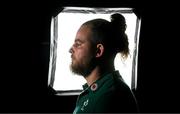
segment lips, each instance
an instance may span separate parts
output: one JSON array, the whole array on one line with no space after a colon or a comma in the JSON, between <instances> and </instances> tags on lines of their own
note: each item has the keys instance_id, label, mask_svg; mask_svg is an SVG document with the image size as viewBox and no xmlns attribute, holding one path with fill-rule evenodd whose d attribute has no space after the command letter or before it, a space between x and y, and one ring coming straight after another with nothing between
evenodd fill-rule
<instances>
[{"instance_id":1,"label":"lips","mask_svg":"<svg viewBox=\"0 0 180 114\"><path fill-rule=\"evenodd\" d=\"M75 56L71 55L71 58L74 59L74 57Z\"/></svg>"},{"instance_id":2,"label":"lips","mask_svg":"<svg viewBox=\"0 0 180 114\"><path fill-rule=\"evenodd\" d=\"M74 56L72 54L71 56L71 60L73 61L74 60Z\"/></svg>"},{"instance_id":3,"label":"lips","mask_svg":"<svg viewBox=\"0 0 180 114\"><path fill-rule=\"evenodd\" d=\"M74 62L74 57L75 56L71 55L71 63L73 66Z\"/></svg>"}]
</instances>

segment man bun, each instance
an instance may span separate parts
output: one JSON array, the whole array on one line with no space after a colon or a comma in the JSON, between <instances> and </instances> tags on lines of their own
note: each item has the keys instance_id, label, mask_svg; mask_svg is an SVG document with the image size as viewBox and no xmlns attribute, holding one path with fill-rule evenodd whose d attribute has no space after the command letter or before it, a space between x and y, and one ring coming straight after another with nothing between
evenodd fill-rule
<instances>
[{"instance_id":1,"label":"man bun","mask_svg":"<svg viewBox=\"0 0 180 114\"><path fill-rule=\"evenodd\" d=\"M126 21L123 15L122 15L118 13L114 13L116 14L112 14L111 17L111 23L110 21L112 28L113 37L114 39L112 40L116 41L113 43L115 44L116 52L120 52L123 58L127 58L127 57L129 54L129 45L128 38L125 32L126 30Z\"/></svg>"}]
</instances>

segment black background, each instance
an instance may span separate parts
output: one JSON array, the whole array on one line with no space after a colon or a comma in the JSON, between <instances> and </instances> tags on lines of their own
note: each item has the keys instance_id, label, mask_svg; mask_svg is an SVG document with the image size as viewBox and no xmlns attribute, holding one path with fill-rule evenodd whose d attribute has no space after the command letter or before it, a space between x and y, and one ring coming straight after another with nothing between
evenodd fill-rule
<instances>
[{"instance_id":1,"label":"black background","mask_svg":"<svg viewBox=\"0 0 180 114\"><path fill-rule=\"evenodd\" d=\"M138 15L140 15L142 19L139 47L138 76L138 86L135 92L136 97L137 97L141 112L180 112L180 107L179 80L179 45L178 38L179 40L178 29L178 9L177 4L173 1L158 1L152 0L150 1L127 0L118 1L112 0L84 0L80 1L74 0L75 1L66 0L62 1L55 0L57 1L8 1L1 3L1 46L1 65L0 88L0 106L1 104L0 112L64 112L71 113L74 108L77 96L57 96L53 95L51 89L47 86L49 58L50 28L51 16L57 14L63 6L104 7L132 7L136 9Z\"/></svg>"}]
</instances>

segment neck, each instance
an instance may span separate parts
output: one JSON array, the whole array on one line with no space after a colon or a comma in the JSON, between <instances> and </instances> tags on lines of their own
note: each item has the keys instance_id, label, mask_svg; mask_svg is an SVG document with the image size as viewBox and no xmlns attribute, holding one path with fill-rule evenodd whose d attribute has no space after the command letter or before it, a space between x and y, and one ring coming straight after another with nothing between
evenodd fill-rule
<instances>
[{"instance_id":1,"label":"neck","mask_svg":"<svg viewBox=\"0 0 180 114\"><path fill-rule=\"evenodd\" d=\"M92 72L87 76L85 78L87 82L88 86L89 86L98 79L100 78L101 74L100 68L98 67L96 67L96 69L95 67L93 71L92 69Z\"/></svg>"},{"instance_id":2,"label":"neck","mask_svg":"<svg viewBox=\"0 0 180 114\"><path fill-rule=\"evenodd\" d=\"M100 65L98 65L92 70L90 74L85 77L86 80L88 85L89 86L101 77L103 74L114 71L115 70L114 67L114 63L113 65L114 61L114 56L112 56L110 60L109 58L108 61L106 59L101 61L102 62L97 63Z\"/></svg>"},{"instance_id":3,"label":"neck","mask_svg":"<svg viewBox=\"0 0 180 114\"><path fill-rule=\"evenodd\" d=\"M85 78L87 82L88 86L89 86L101 77L103 74L114 71L114 67L113 67L106 69L106 70L97 66L97 67L94 68L94 70L92 70L92 72L87 76Z\"/></svg>"}]
</instances>

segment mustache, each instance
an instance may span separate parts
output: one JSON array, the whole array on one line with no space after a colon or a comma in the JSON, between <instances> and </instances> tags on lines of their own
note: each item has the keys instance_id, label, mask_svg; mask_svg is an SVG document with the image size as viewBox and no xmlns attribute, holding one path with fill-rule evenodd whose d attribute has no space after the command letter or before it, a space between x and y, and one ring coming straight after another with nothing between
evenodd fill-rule
<instances>
[{"instance_id":1,"label":"mustache","mask_svg":"<svg viewBox=\"0 0 180 114\"><path fill-rule=\"evenodd\" d=\"M75 58L73 54L71 55L71 59L74 59Z\"/></svg>"}]
</instances>

